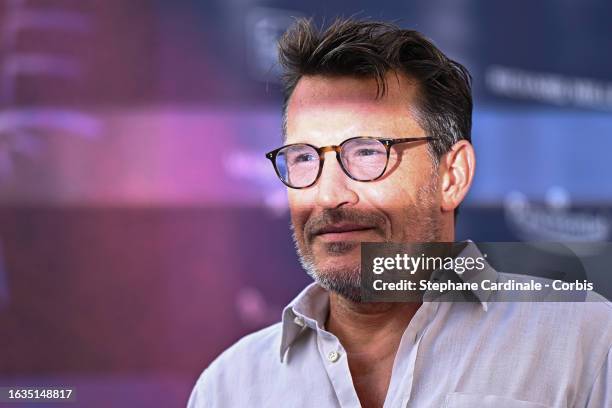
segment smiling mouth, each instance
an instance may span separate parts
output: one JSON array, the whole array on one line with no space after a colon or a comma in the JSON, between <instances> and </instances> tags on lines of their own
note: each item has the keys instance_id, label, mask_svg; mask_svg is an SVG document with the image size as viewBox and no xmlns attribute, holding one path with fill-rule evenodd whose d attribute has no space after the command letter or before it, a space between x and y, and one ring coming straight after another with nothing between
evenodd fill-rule
<instances>
[{"instance_id":1,"label":"smiling mouth","mask_svg":"<svg viewBox=\"0 0 612 408\"><path fill-rule=\"evenodd\" d=\"M319 229L314 235L315 238L320 238L325 241L341 241L358 240L358 238L374 230L374 227L352 224L344 224L342 225L332 225Z\"/></svg>"}]
</instances>

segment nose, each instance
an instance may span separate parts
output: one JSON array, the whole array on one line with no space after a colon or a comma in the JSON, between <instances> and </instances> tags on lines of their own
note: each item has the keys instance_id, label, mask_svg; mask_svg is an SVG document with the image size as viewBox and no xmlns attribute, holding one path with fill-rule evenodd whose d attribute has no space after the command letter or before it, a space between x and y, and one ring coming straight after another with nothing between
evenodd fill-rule
<instances>
[{"instance_id":1,"label":"nose","mask_svg":"<svg viewBox=\"0 0 612 408\"><path fill-rule=\"evenodd\" d=\"M352 187L352 181L343 171L336 157L336 152L330 151L325 153L325 158L320 177L315 186L318 190L316 199L319 206L323 208L338 208L347 205L355 205L358 201L358 196Z\"/></svg>"}]
</instances>

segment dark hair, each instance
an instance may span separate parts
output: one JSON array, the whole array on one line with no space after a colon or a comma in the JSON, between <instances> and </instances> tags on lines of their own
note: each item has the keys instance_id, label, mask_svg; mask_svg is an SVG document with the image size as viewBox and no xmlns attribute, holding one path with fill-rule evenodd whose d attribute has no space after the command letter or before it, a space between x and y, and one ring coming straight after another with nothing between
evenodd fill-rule
<instances>
[{"instance_id":1,"label":"dark hair","mask_svg":"<svg viewBox=\"0 0 612 408\"><path fill-rule=\"evenodd\" d=\"M337 19L326 29L316 28L311 19L299 19L279 40L279 60L284 72L283 134L286 135L286 113L288 101L300 78L309 75L352 76L376 79L378 87L378 98L386 93L386 73L394 70L418 82L418 102L415 110L417 122L428 134L439 139L430 142L430 151L437 165L441 156L449 151L456 142L463 139L471 143L471 119L472 115L471 76L464 66L444 55L432 42L416 31L401 28L391 23L345 19Z\"/></svg>"}]
</instances>

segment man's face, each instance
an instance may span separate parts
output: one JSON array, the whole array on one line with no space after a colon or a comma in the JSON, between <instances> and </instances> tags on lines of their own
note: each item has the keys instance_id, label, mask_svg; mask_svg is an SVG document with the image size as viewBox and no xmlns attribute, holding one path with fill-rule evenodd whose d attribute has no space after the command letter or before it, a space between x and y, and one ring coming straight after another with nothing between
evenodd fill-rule
<instances>
[{"instance_id":1,"label":"man's face","mask_svg":"<svg viewBox=\"0 0 612 408\"><path fill-rule=\"evenodd\" d=\"M438 240L440 210L436 171L425 141L393 145L386 173L376 181L364 182L352 180L344 174L333 152L326 152L321 176L313 186L303 189L289 189L288 196L295 243L303 265L312 277L323 286L355 301L360 300L360 242L426 242ZM307 143L317 146L338 145L346 139L357 136L369 136L391 138L420 137L427 135L417 123L410 108L415 106L416 88L406 77L389 74L387 78L387 92L383 98L376 99L377 86L375 79L311 76L301 78L292 95L287 108L287 143Z\"/></svg>"}]
</instances>

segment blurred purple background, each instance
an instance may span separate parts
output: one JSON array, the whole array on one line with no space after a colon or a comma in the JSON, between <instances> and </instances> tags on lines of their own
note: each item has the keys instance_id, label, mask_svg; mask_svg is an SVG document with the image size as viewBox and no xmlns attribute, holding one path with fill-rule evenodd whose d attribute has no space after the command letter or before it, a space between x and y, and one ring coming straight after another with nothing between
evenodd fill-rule
<instances>
[{"instance_id":1,"label":"blurred purple background","mask_svg":"<svg viewBox=\"0 0 612 408\"><path fill-rule=\"evenodd\" d=\"M466 64L473 74L475 103L473 141L479 158L476 179L459 219L458 239L497 241L532 240L609 241L612 188L609 154L612 149L612 4L603 0L498 3L474 0L297 2L293 1L115 0L0 0L0 328L0 385L73 385L80 406L183 407L198 375L215 356L245 334L279 320L282 307L310 281L297 262L290 236L285 191L262 153L280 144L280 98L275 42L296 16L334 17L339 15L388 20L421 31L452 57Z\"/></svg>"}]
</instances>

